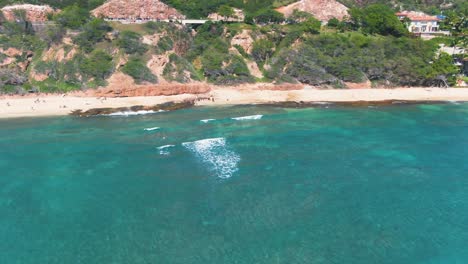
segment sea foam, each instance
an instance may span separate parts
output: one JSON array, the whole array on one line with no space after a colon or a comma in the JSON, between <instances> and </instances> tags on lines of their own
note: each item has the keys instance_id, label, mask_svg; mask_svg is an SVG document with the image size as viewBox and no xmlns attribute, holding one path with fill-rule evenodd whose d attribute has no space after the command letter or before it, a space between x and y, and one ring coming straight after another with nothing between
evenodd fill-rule
<instances>
[{"instance_id":1,"label":"sea foam","mask_svg":"<svg viewBox=\"0 0 468 264\"><path fill-rule=\"evenodd\" d=\"M117 112L105 115L106 116L133 116L142 115L153 114L162 112L166 112L163 110L156 111L152 110L141 110L139 111L125 111Z\"/></svg>"},{"instance_id":2,"label":"sea foam","mask_svg":"<svg viewBox=\"0 0 468 264\"><path fill-rule=\"evenodd\" d=\"M197 141L191 142L182 143L182 145L194 153L198 157L200 158L202 162L210 166L215 173L220 178L226 179L232 177L233 175L238 169L237 165L240 160L240 156L236 153L228 148L225 138L212 138L210 139L205 139Z\"/></svg>"},{"instance_id":3,"label":"sea foam","mask_svg":"<svg viewBox=\"0 0 468 264\"><path fill-rule=\"evenodd\" d=\"M250 115L252 116L248 116L238 117L233 118L231 119L239 121L244 120L258 120L262 118L264 116L262 115Z\"/></svg>"},{"instance_id":4,"label":"sea foam","mask_svg":"<svg viewBox=\"0 0 468 264\"><path fill-rule=\"evenodd\" d=\"M168 149L176 146L174 145L163 145L165 146L161 146L157 148L159 151L160 155L169 155L170 153Z\"/></svg>"},{"instance_id":5,"label":"sea foam","mask_svg":"<svg viewBox=\"0 0 468 264\"><path fill-rule=\"evenodd\" d=\"M204 119L202 120L199 121L203 123L208 123L212 121L215 121L215 119Z\"/></svg>"},{"instance_id":6,"label":"sea foam","mask_svg":"<svg viewBox=\"0 0 468 264\"><path fill-rule=\"evenodd\" d=\"M161 128L157 127L154 127L150 128L146 128L143 130L147 131L151 131L158 130Z\"/></svg>"}]
</instances>

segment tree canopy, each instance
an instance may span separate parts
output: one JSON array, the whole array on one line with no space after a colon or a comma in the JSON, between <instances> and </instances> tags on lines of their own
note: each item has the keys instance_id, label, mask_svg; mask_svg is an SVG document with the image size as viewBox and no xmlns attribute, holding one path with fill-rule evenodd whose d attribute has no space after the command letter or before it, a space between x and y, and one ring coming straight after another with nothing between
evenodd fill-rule
<instances>
[{"instance_id":1,"label":"tree canopy","mask_svg":"<svg viewBox=\"0 0 468 264\"><path fill-rule=\"evenodd\" d=\"M356 29L361 29L363 33L369 34L392 35L398 37L402 36L407 35L408 32L406 28L403 23L399 20L394 11L387 6L382 4L374 4L364 8L353 8L350 10L351 20L352 26Z\"/></svg>"}]
</instances>

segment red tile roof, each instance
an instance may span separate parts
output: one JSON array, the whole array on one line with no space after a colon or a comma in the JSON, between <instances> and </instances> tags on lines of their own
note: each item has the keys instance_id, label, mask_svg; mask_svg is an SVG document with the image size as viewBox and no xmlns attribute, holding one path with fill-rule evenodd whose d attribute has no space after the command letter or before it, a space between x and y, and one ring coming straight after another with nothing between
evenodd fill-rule
<instances>
[{"instance_id":1,"label":"red tile roof","mask_svg":"<svg viewBox=\"0 0 468 264\"><path fill-rule=\"evenodd\" d=\"M401 17L406 17L412 21L439 21L440 19L436 16L431 16L421 12L409 11L404 11L396 13L396 16Z\"/></svg>"}]
</instances>

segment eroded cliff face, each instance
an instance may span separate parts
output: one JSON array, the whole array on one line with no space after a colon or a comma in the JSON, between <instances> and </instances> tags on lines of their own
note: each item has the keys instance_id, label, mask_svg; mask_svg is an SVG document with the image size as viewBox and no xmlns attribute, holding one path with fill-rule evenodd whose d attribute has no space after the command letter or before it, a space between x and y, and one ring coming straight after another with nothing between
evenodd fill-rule
<instances>
[{"instance_id":1,"label":"eroded cliff face","mask_svg":"<svg viewBox=\"0 0 468 264\"><path fill-rule=\"evenodd\" d=\"M167 83L163 75L164 70L166 66L170 61L169 56L170 53L167 52L163 54L153 54L149 61L147 62L147 66L151 71L152 73L158 77L159 83Z\"/></svg>"},{"instance_id":2,"label":"eroded cliff face","mask_svg":"<svg viewBox=\"0 0 468 264\"><path fill-rule=\"evenodd\" d=\"M31 68L28 72L29 80L35 81L39 82L44 81L49 78L53 71L49 66L47 69L40 71L37 70L36 67L39 62L50 63L54 64L57 63L65 63L73 59L79 52L79 50L77 46L64 43L56 44L43 51L42 55L39 60L37 60L35 64L33 63Z\"/></svg>"},{"instance_id":3,"label":"eroded cliff face","mask_svg":"<svg viewBox=\"0 0 468 264\"><path fill-rule=\"evenodd\" d=\"M310 13L316 18L322 21L327 21L332 18L336 18L341 20L348 16L348 8L342 4L334 0L301 0L297 2L286 6L278 8L277 11L281 12L287 17L291 15L296 9L302 11Z\"/></svg>"},{"instance_id":4,"label":"eroded cliff face","mask_svg":"<svg viewBox=\"0 0 468 264\"><path fill-rule=\"evenodd\" d=\"M233 46L237 45L241 46L244 50L246 52L250 54L252 50L253 46L254 40L251 35L252 31L251 30L247 30L243 29L242 32L234 36L231 41L231 45Z\"/></svg>"},{"instance_id":5,"label":"eroded cliff face","mask_svg":"<svg viewBox=\"0 0 468 264\"><path fill-rule=\"evenodd\" d=\"M11 47L7 49L0 48L0 87L4 85L20 85L24 84L28 80L25 73L31 63L33 54L30 50L22 50Z\"/></svg>"},{"instance_id":6,"label":"eroded cliff face","mask_svg":"<svg viewBox=\"0 0 468 264\"><path fill-rule=\"evenodd\" d=\"M0 57L2 57L0 60L0 68L5 68L14 69L20 72L25 72L28 68L31 62L33 56L33 52L29 50L22 50L9 47L11 48L6 49L0 48Z\"/></svg>"},{"instance_id":7,"label":"eroded cliff face","mask_svg":"<svg viewBox=\"0 0 468 264\"><path fill-rule=\"evenodd\" d=\"M136 0L132 1L124 0L110 0L105 3L91 12L94 16L122 20L134 20L138 19L145 20L154 20L161 19L159 20L172 19L183 19L185 17L175 9L165 4L158 0Z\"/></svg>"},{"instance_id":8,"label":"eroded cliff face","mask_svg":"<svg viewBox=\"0 0 468 264\"><path fill-rule=\"evenodd\" d=\"M168 84L146 85L135 85L130 83L127 85L113 86L109 85L108 87L98 89L89 93L90 96L107 97L124 97L147 96L167 96L185 94L203 94L207 93L211 90L211 86L205 83L177 84ZM118 78L126 78L125 76L121 76Z\"/></svg>"},{"instance_id":9,"label":"eroded cliff face","mask_svg":"<svg viewBox=\"0 0 468 264\"><path fill-rule=\"evenodd\" d=\"M47 5L43 5L21 4L23 5L18 5L4 6L1 10L6 20L11 21L15 21L20 19L32 22L44 22L48 20L48 15L56 13L58 11ZM23 11L25 16L26 17L18 17Z\"/></svg>"}]
</instances>

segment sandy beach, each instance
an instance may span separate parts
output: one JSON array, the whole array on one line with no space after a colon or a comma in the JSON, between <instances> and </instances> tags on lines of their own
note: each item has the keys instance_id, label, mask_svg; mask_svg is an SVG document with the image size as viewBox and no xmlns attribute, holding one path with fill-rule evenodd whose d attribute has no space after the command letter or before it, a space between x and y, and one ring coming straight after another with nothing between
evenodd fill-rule
<instances>
[{"instance_id":1,"label":"sandy beach","mask_svg":"<svg viewBox=\"0 0 468 264\"><path fill-rule=\"evenodd\" d=\"M450 88L446 89L436 88L409 88L387 89L363 89L341 90L325 90L307 87L301 90L280 91L242 88L215 88L211 92L200 95L185 94L170 96L155 96L114 98L94 97L85 97L74 95L35 95L23 97L19 96L11 97L5 96L0 98L0 118L32 117L43 116L56 116L67 115L76 110L86 110L98 108L112 108L138 106L152 106L168 102L180 102L186 100L195 100L197 106L280 103L285 102L343 102L370 101L374 102L391 100L414 101L468 101L468 88Z\"/></svg>"}]
</instances>

